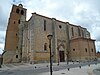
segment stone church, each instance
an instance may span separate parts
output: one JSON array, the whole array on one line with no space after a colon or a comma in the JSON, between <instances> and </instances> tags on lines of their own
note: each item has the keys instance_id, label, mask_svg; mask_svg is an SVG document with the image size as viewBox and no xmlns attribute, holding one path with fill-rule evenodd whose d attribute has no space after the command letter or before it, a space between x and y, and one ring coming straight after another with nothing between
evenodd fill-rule
<instances>
[{"instance_id":1,"label":"stone church","mask_svg":"<svg viewBox=\"0 0 100 75\"><path fill-rule=\"evenodd\" d=\"M55 18L50 18L36 13L32 13L32 15L28 21L26 21L26 19L27 9L22 7L24 6L21 4L17 5L13 5L12 8L10 15L6 32L5 45L3 57L3 63L18 63L23 62L36 63L40 63L49 62L50 55L49 42L48 38L46 37L49 35L53 35L52 41L51 44L52 58L53 62L59 62L76 61L85 61L94 60L96 59L96 55L95 40L91 39L90 33L89 33L87 29L82 27L78 25L74 25L69 23L70 22L65 22L58 20Z\"/></svg>"}]
</instances>

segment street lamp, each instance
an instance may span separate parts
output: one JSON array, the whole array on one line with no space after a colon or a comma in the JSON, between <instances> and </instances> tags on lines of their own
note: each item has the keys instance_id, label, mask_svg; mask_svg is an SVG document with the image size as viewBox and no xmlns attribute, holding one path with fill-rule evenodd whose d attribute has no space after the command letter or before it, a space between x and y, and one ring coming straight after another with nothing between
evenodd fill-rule
<instances>
[{"instance_id":1,"label":"street lamp","mask_svg":"<svg viewBox=\"0 0 100 75\"><path fill-rule=\"evenodd\" d=\"M52 75L52 58L51 47L51 40L53 37L53 35L48 35L47 37L49 41L49 45L50 51L50 75Z\"/></svg>"},{"instance_id":2,"label":"street lamp","mask_svg":"<svg viewBox=\"0 0 100 75\"><path fill-rule=\"evenodd\" d=\"M58 64L57 64L59 67L59 46L57 47L58 53Z\"/></svg>"}]
</instances>

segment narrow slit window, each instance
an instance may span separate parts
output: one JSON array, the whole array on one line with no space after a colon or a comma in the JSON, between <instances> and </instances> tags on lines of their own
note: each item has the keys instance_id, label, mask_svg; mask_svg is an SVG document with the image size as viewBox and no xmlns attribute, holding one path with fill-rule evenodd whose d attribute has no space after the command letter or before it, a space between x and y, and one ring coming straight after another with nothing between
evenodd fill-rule
<instances>
[{"instance_id":1,"label":"narrow slit window","mask_svg":"<svg viewBox=\"0 0 100 75\"><path fill-rule=\"evenodd\" d=\"M90 50L93 52L93 49Z\"/></svg>"},{"instance_id":2,"label":"narrow slit window","mask_svg":"<svg viewBox=\"0 0 100 75\"><path fill-rule=\"evenodd\" d=\"M18 49L18 46L15 48Z\"/></svg>"},{"instance_id":3,"label":"narrow slit window","mask_svg":"<svg viewBox=\"0 0 100 75\"><path fill-rule=\"evenodd\" d=\"M84 38L84 31L82 29L82 35Z\"/></svg>"},{"instance_id":4,"label":"narrow slit window","mask_svg":"<svg viewBox=\"0 0 100 75\"><path fill-rule=\"evenodd\" d=\"M44 51L47 51L47 43L45 43L44 46Z\"/></svg>"},{"instance_id":5,"label":"narrow slit window","mask_svg":"<svg viewBox=\"0 0 100 75\"><path fill-rule=\"evenodd\" d=\"M17 32L16 35L17 37Z\"/></svg>"},{"instance_id":6,"label":"narrow slit window","mask_svg":"<svg viewBox=\"0 0 100 75\"><path fill-rule=\"evenodd\" d=\"M46 20L44 20L44 31L46 31Z\"/></svg>"},{"instance_id":7,"label":"narrow slit window","mask_svg":"<svg viewBox=\"0 0 100 75\"><path fill-rule=\"evenodd\" d=\"M15 25L15 20L14 23Z\"/></svg>"},{"instance_id":8,"label":"narrow slit window","mask_svg":"<svg viewBox=\"0 0 100 75\"><path fill-rule=\"evenodd\" d=\"M87 52L87 48L85 48L85 52Z\"/></svg>"},{"instance_id":9,"label":"narrow slit window","mask_svg":"<svg viewBox=\"0 0 100 75\"><path fill-rule=\"evenodd\" d=\"M74 36L74 34L73 27L71 28L72 32L72 36Z\"/></svg>"},{"instance_id":10,"label":"narrow slit window","mask_svg":"<svg viewBox=\"0 0 100 75\"><path fill-rule=\"evenodd\" d=\"M80 28L78 28L78 35L81 36Z\"/></svg>"},{"instance_id":11,"label":"narrow slit window","mask_svg":"<svg viewBox=\"0 0 100 75\"><path fill-rule=\"evenodd\" d=\"M18 20L18 24L20 24L20 20Z\"/></svg>"}]
</instances>

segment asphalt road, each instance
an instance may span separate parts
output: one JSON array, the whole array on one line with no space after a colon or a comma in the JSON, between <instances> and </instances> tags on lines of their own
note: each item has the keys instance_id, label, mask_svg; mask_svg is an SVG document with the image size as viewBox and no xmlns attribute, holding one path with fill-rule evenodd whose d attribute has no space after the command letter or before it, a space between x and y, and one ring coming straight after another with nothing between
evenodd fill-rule
<instances>
[{"instance_id":1,"label":"asphalt road","mask_svg":"<svg viewBox=\"0 0 100 75\"><path fill-rule=\"evenodd\" d=\"M9 68L8 70L4 70L4 71L0 72L0 75L37 75L41 73L44 73L44 72L49 72L49 67L48 66L45 66L45 67L38 67L37 69L36 67L30 66L29 67L16 68L16 69L12 69L11 71ZM100 62L84 62L85 63L82 62L77 64L69 64L68 66L67 64L59 65L59 66L53 66L53 71L59 71L59 70L68 69L69 68L69 71L71 68L75 68L76 67L82 68L82 66L86 66L86 65L91 66L91 64L95 64L96 65L97 63L100 63ZM80 67L81 66L81 67Z\"/></svg>"}]
</instances>

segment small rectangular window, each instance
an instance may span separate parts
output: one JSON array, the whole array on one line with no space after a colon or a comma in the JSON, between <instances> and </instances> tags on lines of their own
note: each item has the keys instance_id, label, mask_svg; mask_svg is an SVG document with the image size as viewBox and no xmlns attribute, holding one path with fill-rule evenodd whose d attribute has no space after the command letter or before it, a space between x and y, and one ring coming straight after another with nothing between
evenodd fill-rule
<instances>
[{"instance_id":1,"label":"small rectangular window","mask_svg":"<svg viewBox=\"0 0 100 75\"><path fill-rule=\"evenodd\" d=\"M44 20L44 31L46 31L46 20Z\"/></svg>"},{"instance_id":2,"label":"small rectangular window","mask_svg":"<svg viewBox=\"0 0 100 75\"><path fill-rule=\"evenodd\" d=\"M16 58L18 58L18 55L16 55Z\"/></svg>"}]
</instances>

